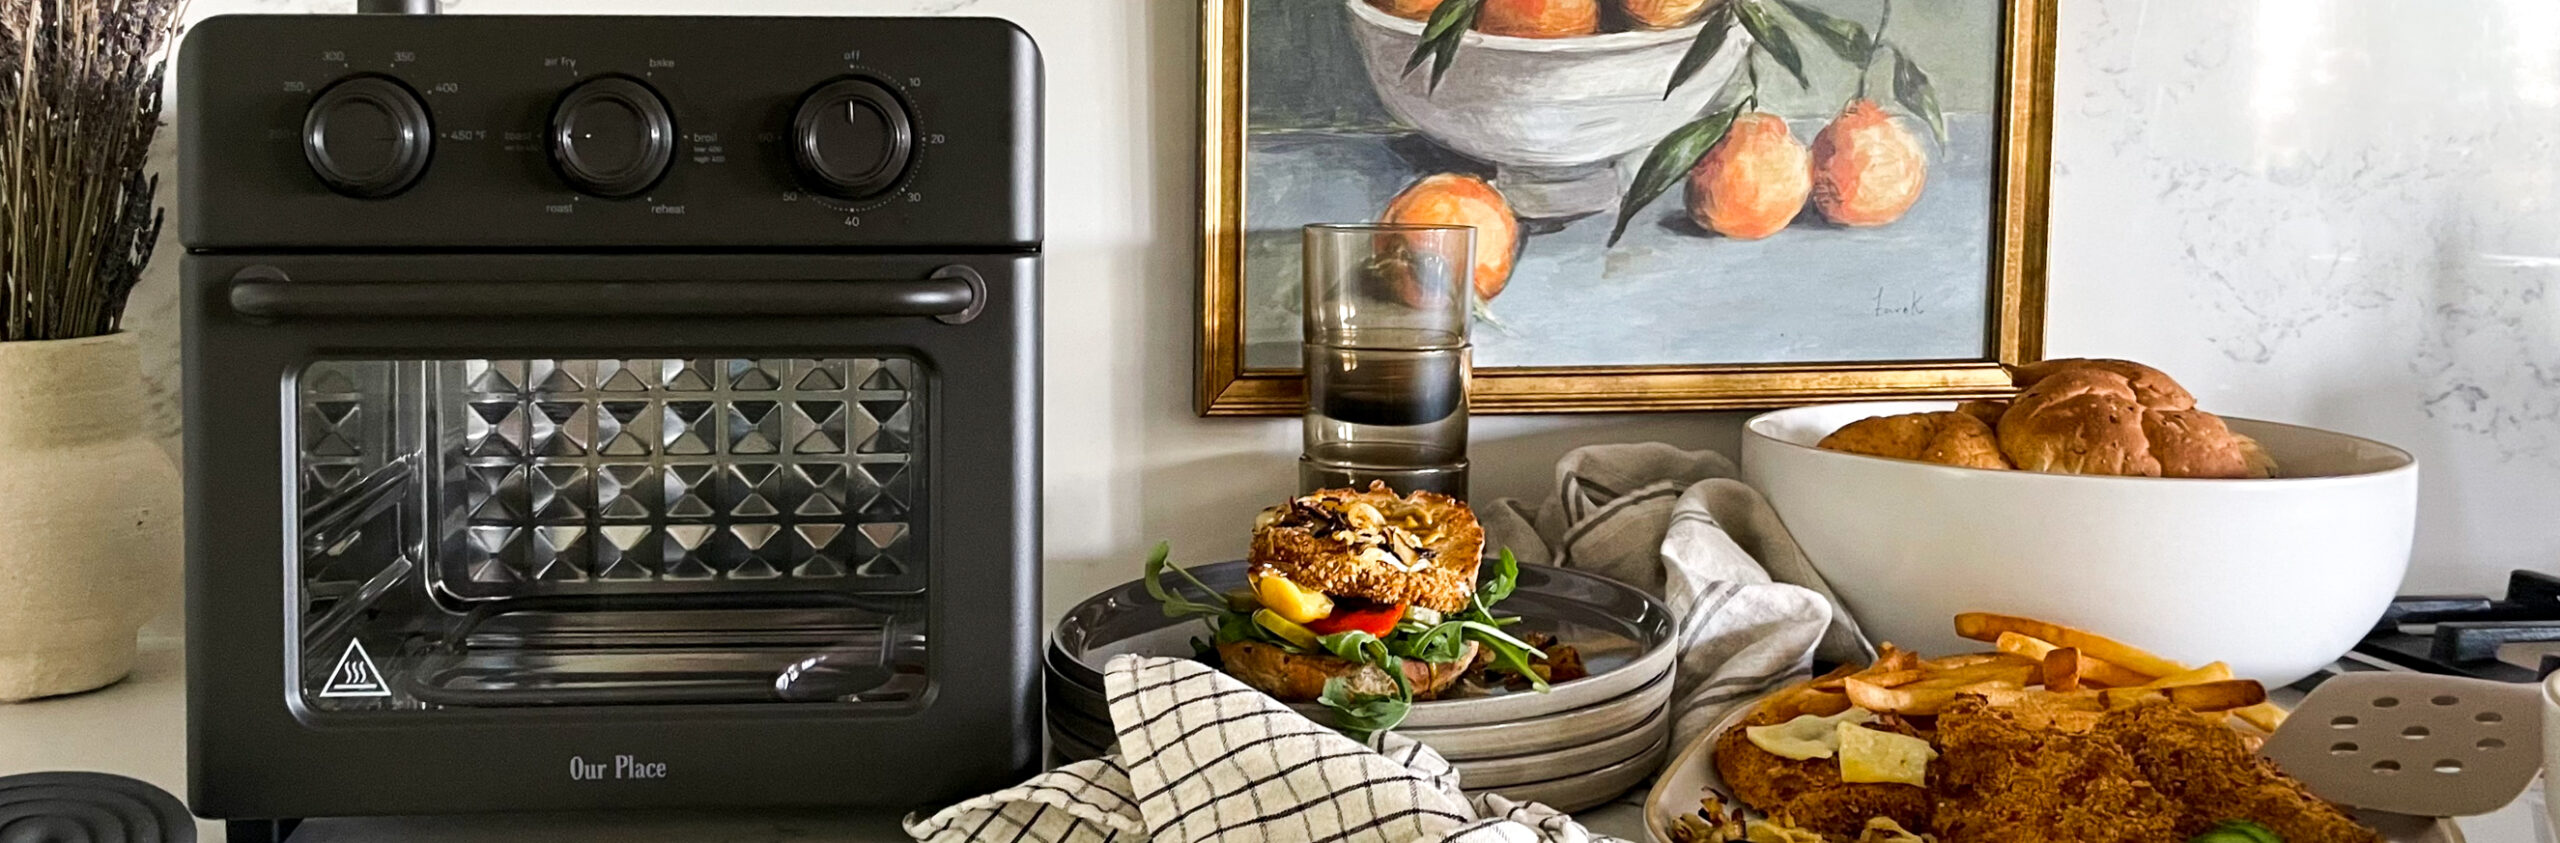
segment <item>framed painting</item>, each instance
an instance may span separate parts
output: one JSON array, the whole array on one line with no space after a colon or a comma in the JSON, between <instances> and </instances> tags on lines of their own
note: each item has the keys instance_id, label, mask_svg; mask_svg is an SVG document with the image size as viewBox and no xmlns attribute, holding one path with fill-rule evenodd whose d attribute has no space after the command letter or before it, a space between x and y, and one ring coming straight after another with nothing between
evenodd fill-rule
<instances>
[{"instance_id":1,"label":"framed painting","mask_svg":"<svg viewBox=\"0 0 2560 843\"><path fill-rule=\"evenodd\" d=\"M1197 409L1206 416L1298 413L1300 226L1322 222L1385 221L1474 225L1476 412L1600 412L1740 408L1854 399L1989 396L2009 387L2003 368L2040 356L2055 0L1203 0L1204 167Z\"/></svg>"}]
</instances>

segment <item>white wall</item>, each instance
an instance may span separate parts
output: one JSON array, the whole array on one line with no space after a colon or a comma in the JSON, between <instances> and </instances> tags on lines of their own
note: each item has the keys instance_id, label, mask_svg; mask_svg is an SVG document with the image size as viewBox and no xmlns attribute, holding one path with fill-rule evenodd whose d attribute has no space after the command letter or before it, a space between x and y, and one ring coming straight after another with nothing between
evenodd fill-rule
<instances>
[{"instance_id":1,"label":"white wall","mask_svg":"<svg viewBox=\"0 0 2560 843\"><path fill-rule=\"evenodd\" d=\"M2550 290L2560 266L2560 7L2547 0L2370 0L2065 0L2058 62L2050 342L2053 352L2145 358L2181 376L2213 409L2367 433L2418 451L2428 466L2416 585L2488 587L2510 566L2560 569L2560 518L2549 517L2560 482L2560 342ZM447 0L450 12L861 14L970 13L1013 18L1042 43L1049 71L1047 548L1050 611L1133 574L1146 547L1167 538L1184 559L1240 556L1251 512L1291 491L1297 442L1295 420L1200 420L1191 415L1197 45L1196 0L646 0ZM1733 448L1739 415L1480 418L1473 447L1478 495L1540 498L1561 452L1587 442L1657 439L1692 447ZM168 243L135 307L134 325L152 339L163 429L174 431L174 243ZM192 16L239 11L346 11L345 0L194 0Z\"/></svg>"}]
</instances>

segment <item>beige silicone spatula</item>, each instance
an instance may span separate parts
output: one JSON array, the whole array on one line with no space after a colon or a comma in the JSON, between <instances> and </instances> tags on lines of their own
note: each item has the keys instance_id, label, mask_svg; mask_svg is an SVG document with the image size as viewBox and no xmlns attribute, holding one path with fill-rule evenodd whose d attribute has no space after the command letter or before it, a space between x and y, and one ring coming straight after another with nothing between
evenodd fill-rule
<instances>
[{"instance_id":1,"label":"beige silicone spatula","mask_svg":"<svg viewBox=\"0 0 2560 843\"><path fill-rule=\"evenodd\" d=\"M2359 808L2430 817L2469 816L2493 812L2509 804L2533 781L2541 766L2541 695L2539 685L2401 672L2354 672L2331 677L2311 691L2261 751L2323 799Z\"/></svg>"}]
</instances>

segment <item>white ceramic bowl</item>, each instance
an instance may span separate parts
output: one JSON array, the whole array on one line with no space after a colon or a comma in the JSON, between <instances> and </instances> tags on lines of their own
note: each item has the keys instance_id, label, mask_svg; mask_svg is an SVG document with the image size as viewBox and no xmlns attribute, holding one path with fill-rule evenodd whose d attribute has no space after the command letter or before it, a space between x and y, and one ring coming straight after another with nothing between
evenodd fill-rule
<instances>
[{"instance_id":1,"label":"white ceramic bowl","mask_svg":"<svg viewBox=\"0 0 2560 843\"><path fill-rule=\"evenodd\" d=\"M2543 685L2543 705L2541 738L2544 762L2543 789L2545 813L2552 829L2560 830L2560 782L2555 782L2554 770L2560 770L2560 672L2545 678Z\"/></svg>"},{"instance_id":2,"label":"white ceramic bowl","mask_svg":"<svg viewBox=\"0 0 2560 843\"><path fill-rule=\"evenodd\" d=\"M1616 207L1623 191L1615 166L1632 151L1648 150L1673 130L1699 117L1739 69L1752 39L1734 23L1717 53L1684 85L1664 97L1672 71L1706 24L1661 31L1630 31L1551 40L1469 33L1437 90L1429 90L1429 62L1407 75L1405 65L1422 34L1423 22L1396 17L1359 0L1343 0L1370 78L1385 106L1394 116L1455 151L1497 165L1497 180L1516 213L1527 218L1567 217Z\"/></svg>"},{"instance_id":3,"label":"white ceramic bowl","mask_svg":"<svg viewBox=\"0 0 2560 843\"><path fill-rule=\"evenodd\" d=\"M1745 477L1768 497L1783 521L1870 636L1932 653L1981 648L1954 636L1950 617L1969 610L2032 616L2096 631L2190 664L2227 661L2236 674L2275 686L2299 680L2346 652L2374 625L2403 579L2411 549L2417 490L2417 461L2405 451L2368 439L2296 426L2234 418L2231 428L2257 439L2280 463L2283 478L2232 480L2100 477L1970 469L1820 450L1815 443L1844 424L1871 416L1951 409L1946 401L1815 406L1765 413L1746 422L1742 451Z\"/></svg>"}]
</instances>

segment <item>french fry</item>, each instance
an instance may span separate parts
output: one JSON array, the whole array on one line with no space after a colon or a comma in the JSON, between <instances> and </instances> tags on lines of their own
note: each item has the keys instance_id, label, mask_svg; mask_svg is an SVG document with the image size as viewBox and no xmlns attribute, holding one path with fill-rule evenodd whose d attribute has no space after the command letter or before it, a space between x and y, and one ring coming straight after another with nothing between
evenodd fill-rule
<instances>
[{"instance_id":1,"label":"french fry","mask_svg":"<svg viewBox=\"0 0 2560 843\"><path fill-rule=\"evenodd\" d=\"M1922 661L1916 652L1899 648L1888 641L1880 646L1878 660L1868 669L1877 671L1911 669L1919 667Z\"/></svg>"},{"instance_id":2,"label":"french fry","mask_svg":"<svg viewBox=\"0 0 2560 843\"><path fill-rule=\"evenodd\" d=\"M2081 650L2084 655L2122 666L2147 677L2167 676L2187 670L2184 665L2141 649L2084 630L2032 619L1986 613L1966 613L1955 616L1957 634L1968 639L1996 642L2002 632L2012 632L2046 641L2058 647L2071 647Z\"/></svg>"},{"instance_id":3,"label":"french fry","mask_svg":"<svg viewBox=\"0 0 2560 843\"><path fill-rule=\"evenodd\" d=\"M2230 680L2232 676L2227 663L2217 661L2203 666L2183 671L2142 683L2143 687L2162 688L2216 681Z\"/></svg>"},{"instance_id":4,"label":"french fry","mask_svg":"<svg viewBox=\"0 0 2560 843\"><path fill-rule=\"evenodd\" d=\"M1905 686L1929 678L1929 674L1923 669L1890 670L1880 673L1859 675L1854 678L1872 685L1889 688Z\"/></svg>"},{"instance_id":5,"label":"french fry","mask_svg":"<svg viewBox=\"0 0 2560 843\"><path fill-rule=\"evenodd\" d=\"M2103 692L2109 708L2124 708L2154 699L2164 699L2173 704L2198 712L2223 712L2267 702L2264 686L2252 680L2223 680L2162 688L2140 688L2108 689Z\"/></svg>"},{"instance_id":6,"label":"french fry","mask_svg":"<svg viewBox=\"0 0 2560 843\"><path fill-rule=\"evenodd\" d=\"M2280 728L2289 716L2288 712L2270 702L2262 702L2234 709L2230 713L2254 727L2271 735Z\"/></svg>"},{"instance_id":7,"label":"french fry","mask_svg":"<svg viewBox=\"0 0 2560 843\"><path fill-rule=\"evenodd\" d=\"M2082 684L2109 687L2126 687L2144 685L2151 681L2150 677L2115 664L2094 658L2085 652L2081 652L2078 674ZM2003 632L1995 640L1995 647L2004 652L2039 660L2061 647L2035 637L2015 632Z\"/></svg>"},{"instance_id":8,"label":"french fry","mask_svg":"<svg viewBox=\"0 0 2560 843\"><path fill-rule=\"evenodd\" d=\"M1845 681L1847 697L1857 706L1874 712L1913 715L1928 715L1937 713L1955 700L1958 695L1956 688L1949 686L1925 688L1886 688L1855 678Z\"/></svg>"},{"instance_id":9,"label":"french fry","mask_svg":"<svg viewBox=\"0 0 2560 843\"><path fill-rule=\"evenodd\" d=\"M2082 660L2078 651L2072 648L2057 648L2047 653L2042 664L2041 683L2048 690L2059 692L2069 692L2080 689L2080 671Z\"/></svg>"},{"instance_id":10,"label":"french fry","mask_svg":"<svg viewBox=\"0 0 2560 843\"><path fill-rule=\"evenodd\" d=\"M1818 691L1839 692L1842 680L1861 671L1856 665L1842 664L1830 671L1811 680L1806 687Z\"/></svg>"}]
</instances>

